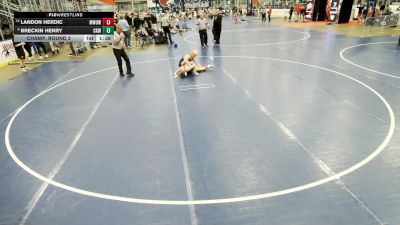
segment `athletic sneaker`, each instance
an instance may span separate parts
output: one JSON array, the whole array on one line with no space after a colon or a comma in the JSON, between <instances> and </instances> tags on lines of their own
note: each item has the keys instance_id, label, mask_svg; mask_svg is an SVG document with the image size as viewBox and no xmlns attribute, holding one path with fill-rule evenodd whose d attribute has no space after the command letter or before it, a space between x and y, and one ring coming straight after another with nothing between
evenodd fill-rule
<instances>
[{"instance_id":1,"label":"athletic sneaker","mask_svg":"<svg viewBox=\"0 0 400 225\"><path fill-rule=\"evenodd\" d=\"M22 73L23 72L27 72L27 69L25 68L21 68Z\"/></svg>"},{"instance_id":2,"label":"athletic sneaker","mask_svg":"<svg viewBox=\"0 0 400 225\"><path fill-rule=\"evenodd\" d=\"M124 73L120 73L119 76L121 77L125 76Z\"/></svg>"},{"instance_id":3,"label":"athletic sneaker","mask_svg":"<svg viewBox=\"0 0 400 225\"><path fill-rule=\"evenodd\" d=\"M193 71L193 73L195 76L199 76L200 75L197 71Z\"/></svg>"},{"instance_id":4,"label":"athletic sneaker","mask_svg":"<svg viewBox=\"0 0 400 225\"><path fill-rule=\"evenodd\" d=\"M43 59L43 56L39 56L39 59Z\"/></svg>"},{"instance_id":5,"label":"athletic sneaker","mask_svg":"<svg viewBox=\"0 0 400 225\"><path fill-rule=\"evenodd\" d=\"M32 57L29 57L28 60L31 61L32 61Z\"/></svg>"},{"instance_id":6,"label":"athletic sneaker","mask_svg":"<svg viewBox=\"0 0 400 225\"><path fill-rule=\"evenodd\" d=\"M31 70L32 68L24 66L26 67L23 67L27 70Z\"/></svg>"},{"instance_id":7,"label":"athletic sneaker","mask_svg":"<svg viewBox=\"0 0 400 225\"><path fill-rule=\"evenodd\" d=\"M46 58L50 57L46 54L45 57Z\"/></svg>"},{"instance_id":8,"label":"athletic sneaker","mask_svg":"<svg viewBox=\"0 0 400 225\"><path fill-rule=\"evenodd\" d=\"M128 77L133 77L135 75L133 73L129 72L127 74Z\"/></svg>"}]
</instances>

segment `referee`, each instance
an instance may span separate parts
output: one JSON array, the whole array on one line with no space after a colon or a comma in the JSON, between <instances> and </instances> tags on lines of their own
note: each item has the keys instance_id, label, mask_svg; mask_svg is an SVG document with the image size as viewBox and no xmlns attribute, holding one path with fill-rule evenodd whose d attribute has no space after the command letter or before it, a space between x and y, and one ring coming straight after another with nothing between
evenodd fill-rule
<instances>
[{"instance_id":1,"label":"referee","mask_svg":"<svg viewBox=\"0 0 400 225\"><path fill-rule=\"evenodd\" d=\"M166 13L162 16L161 21L161 25L164 32L165 37L169 39L169 43L171 44L175 43L172 40L171 36L170 27L170 20L169 15L170 14ZM168 45L168 40L167 43Z\"/></svg>"},{"instance_id":2,"label":"referee","mask_svg":"<svg viewBox=\"0 0 400 225\"><path fill-rule=\"evenodd\" d=\"M121 24L117 24L116 27L116 31L114 31L114 39L112 45L114 54L118 63L119 71L120 76L123 77L124 75L122 65L122 58L123 58L126 64L127 70L127 76L129 77L133 77L134 75L131 71L131 67L129 58L126 53L124 49L126 47L124 43L124 40L125 36L121 29L123 29Z\"/></svg>"},{"instance_id":3,"label":"referee","mask_svg":"<svg viewBox=\"0 0 400 225\"><path fill-rule=\"evenodd\" d=\"M207 34L208 23L207 20L203 14L200 14L200 18L197 21L198 28L199 32L200 39L202 48L204 48L208 47L207 40L208 39Z\"/></svg>"}]
</instances>

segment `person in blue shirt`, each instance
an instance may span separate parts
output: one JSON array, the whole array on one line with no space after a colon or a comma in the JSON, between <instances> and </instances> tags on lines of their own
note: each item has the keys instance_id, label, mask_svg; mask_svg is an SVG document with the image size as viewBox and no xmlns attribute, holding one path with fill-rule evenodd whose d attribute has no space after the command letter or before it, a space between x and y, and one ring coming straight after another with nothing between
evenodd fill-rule
<instances>
[{"instance_id":1,"label":"person in blue shirt","mask_svg":"<svg viewBox=\"0 0 400 225\"><path fill-rule=\"evenodd\" d=\"M122 28L122 32L124 33L125 37L124 42L126 47L131 48L131 35L129 23L127 21L122 14L121 16L120 14L118 24L121 24Z\"/></svg>"}]
</instances>

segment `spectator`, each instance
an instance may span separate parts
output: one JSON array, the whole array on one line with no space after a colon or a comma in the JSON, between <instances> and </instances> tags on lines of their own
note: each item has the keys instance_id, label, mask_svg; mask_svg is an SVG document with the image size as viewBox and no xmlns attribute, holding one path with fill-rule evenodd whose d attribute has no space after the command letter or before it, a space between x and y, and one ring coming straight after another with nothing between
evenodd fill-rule
<instances>
[{"instance_id":1,"label":"spectator","mask_svg":"<svg viewBox=\"0 0 400 225\"><path fill-rule=\"evenodd\" d=\"M137 13L136 15L134 15L133 23L133 27L135 34L136 34L138 30L139 30L141 26L141 22L139 17Z\"/></svg>"},{"instance_id":2,"label":"spectator","mask_svg":"<svg viewBox=\"0 0 400 225\"><path fill-rule=\"evenodd\" d=\"M144 25L145 20L144 20L146 15L145 12L141 12L140 14L139 12L140 23L141 21L141 26L145 26Z\"/></svg>"},{"instance_id":3,"label":"spectator","mask_svg":"<svg viewBox=\"0 0 400 225\"><path fill-rule=\"evenodd\" d=\"M360 4L357 5L358 13L358 18L357 16L358 20L358 23L362 23L362 15L363 9L364 7Z\"/></svg>"},{"instance_id":4,"label":"spectator","mask_svg":"<svg viewBox=\"0 0 400 225\"><path fill-rule=\"evenodd\" d=\"M129 31L133 30L132 29L133 20L132 17L131 13L125 15L125 19L127 20L129 27Z\"/></svg>"},{"instance_id":5,"label":"spectator","mask_svg":"<svg viewBox=\"0 0 400 225\"><path fill-rule=\"evenodd\" d=\"M20 67L22 72L27 72L27 69L30 69L25 66L25 54L24 47L22 47L26 44L23 42L14 42L14 37L12 37L13 44L18 58L20 59Z\"/></svg>"},{"instance_id":6,"label":"spectator","mask_svg":"<svg viewBox=\"0 0 400 225\"><path fill-rule=\"evenodd\" d=\"M129 48L133 48L131 47L130 38L130 30L129 25L127 21L123 15L120 15L119 18L118 24L120 24L122 28L122 32L123 32L125 37L124 40L125 46Z\"/></svg>"},{"instance_id":7,"label":"spectator","mask_svg":"<svg viewBox=\"0 0 400 225\"><path fill-rule=\"evenodd\" d=\"M152 24L157 24L157 17L153 14L152 15L151 13L150 18Z\"/></svg>"},{"instance_id":8,"label":"spectator","mask_svg":"<svg viewBox=\"0 0 400 225\"><path fill-rule=\"evenodd\" d=\"M268 21L271 22L272 8L272 4L269 8L268 13Z\"/></svg>"},{"instance_id":9,"label":"spectator","mask_svg":"<svg viewBox=\"0 0 400 225\"><path fill-rule=\"evenodd\" d=\"M305 21L306 7L303 5L301 5L300 13L302 20L302 22L306 22Z\"/></svg>"},{"instance_id":10,"label":"spectator","mask_svg":"<svg viewBox=\"0 0 400 225\"><path fill-rule=\"evenodd\" d=\"M289 15L289 21L291 21L292 15L294 10L294 6L292 5L290 6Z\"/></svg>"},{"instance_id":11,"label":"spectator","mask_svg":"<svg viewBox=\"0 0 400 225\"><path fill-rule=\"evenodd\" d=\"M48 53L45 46L43 42L36 42L35 45L37 49L39 55L39 59L43 59L43 58L41 50L42 48L44 55L45 53L45 58L48 58L49 57L47 53Z\"/></svg>"},{"instance_id":12,"label":"spectator","mask_svg":"<svg viewBox=\"0 0 400 225\"><path fill-rule=\"evenodd\" d=\"M220 43L220 39L222 27L222 16L220 11L218 10L216 10L214 14L213 28L212 29L215 42L216 45L219 45Z\"/></svg>"},{"instance_id":13,"label":"spectator","mask_svg":"<svg viewBox=\"0 0 400 225\"><path fill-rule=\"evenodd\" d=\"M170 27L171 27L170 20L168 13L166 13L162 16L161 21L161 25L163 29L164 33L165 36L169 39L169 43L175 43L172 41ZM167 43L168 45L168 42Z\"/></svg>"},{"instance_id":14,"label":"spectator","mask_svg":"<svg viewBox=\"0 0 400 225\"><path fill-rule=\"evenodd\" d=\"M197 21L198 28L199 32L200 39L202 48L204 48L208 47L207 36L208 21L207 20L204 16L204 14L200 14L200 18Z\"/></svg>"},{"instance_id":15,"label":"spectator","mask_svg":"<svg viewBox=\"0 0 400 225\"><path fill-rule=\"evenodd\" d=\"M266 20L266 9L262 9L261 15L262 17L262 22L265 22Z\"/></svg>"},{"instance_id":16,"label":"spectator","mask_svg":"<svg viewBox=\"0 0 400 225\"><path fill-rule=\"evenodd\" d=\"M362 20L364 23L368 15L368 10L367 6L364 6L364 8L362 12Z\"/></svg>"},{"instance_id":17,"label":"spectator","mask_svg":"<svg viewBox=\"0 0 400 225\"><path fill-rule=\"evenodd\" d=\"M300 18L301 6L300 4L297 4L295 7L294 11L296 15L295 23L296 22L300 19L298 18Z\"/></svg>"},{"instance_id":18,"label":"spectator","mask_svg":"<svg viewBox=\"0 0 400 225\"><path fill-rule=\"evenodd\" d=\"M27 51L29 56L28 60L31 61L32 59L32 46L30 42L25 42L25 45L23 45L24 49Z\"/></svg>"}]
</instances>

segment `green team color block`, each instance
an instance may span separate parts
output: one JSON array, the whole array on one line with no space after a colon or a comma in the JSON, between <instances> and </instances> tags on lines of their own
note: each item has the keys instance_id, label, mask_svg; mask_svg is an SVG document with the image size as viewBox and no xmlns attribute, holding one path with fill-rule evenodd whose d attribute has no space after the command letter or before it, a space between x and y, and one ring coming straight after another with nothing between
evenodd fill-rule
<instances>
[{"instance_id":1,"label":"green team color block","mask_svg":"<svg viewBox=\"0 0 400 225\"><path fill-rule=\"evenodd\" d=\"M112 26L103 26L103 34L113 34L114 32L114 27Z\"/></svg>"}]
</instances>

